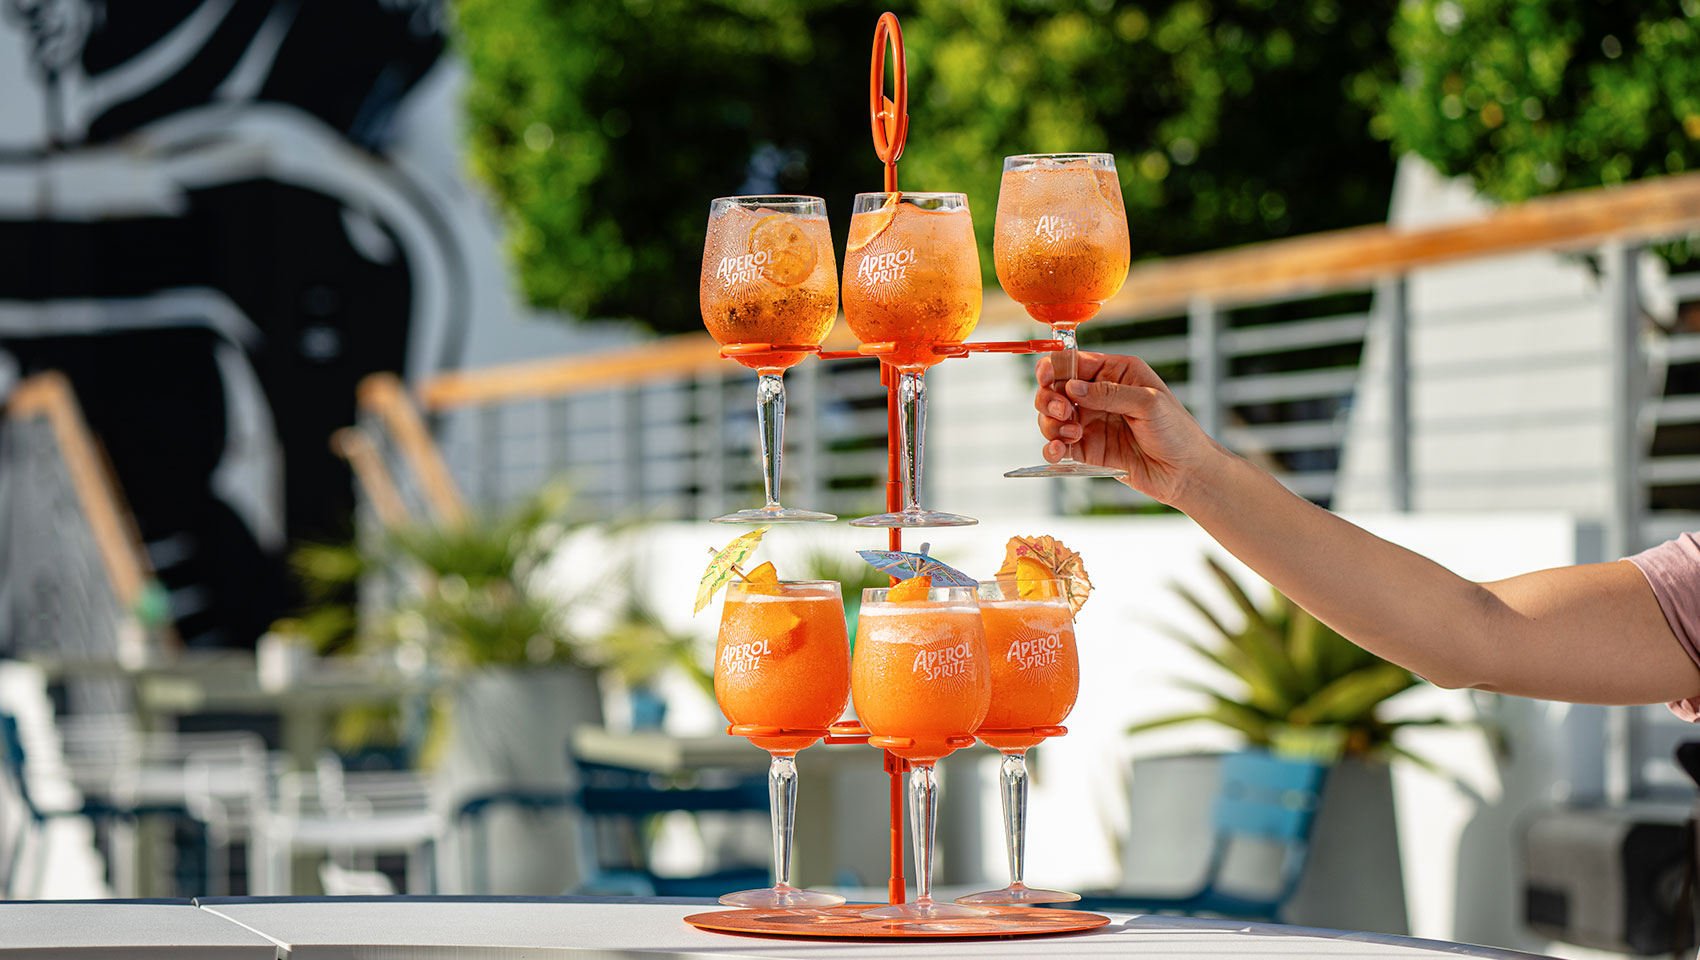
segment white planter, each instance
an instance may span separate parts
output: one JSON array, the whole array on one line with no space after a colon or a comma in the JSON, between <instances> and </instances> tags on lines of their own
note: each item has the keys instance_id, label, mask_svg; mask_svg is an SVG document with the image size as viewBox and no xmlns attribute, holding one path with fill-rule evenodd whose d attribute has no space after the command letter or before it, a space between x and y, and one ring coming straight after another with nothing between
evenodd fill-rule
<instances>
[{"instance_id":1,"label":"white planter","mask_svg":"<svg viewBox=\"0 0 1700 960\"><path fill-rule=\"evenodd\" d=\"M1348 760L1331 769L1313 829L1308 863L1300 884L1281 915L1284 923L1405 935L1408 925L1390 772L1385 764ZM1194 893L1203 882L1213 839L1212 814L1219 781L1218 754L1185 754L1136 760L1129 783L1130 829L1122 848L1122 889L1157 896L1176 896ZM1269 850L1247 846L1233 850L1224 867L1225 880L1236 890L1258 893L1268 889L1267 878L1277 875L1278 865Z\"/></svg>"},{"instance_id":2,"label":"white planter","mask_svg":"<svg viewBox=\"0 0 1700 960\"><path fill-rule=\"evenodd\" d=\"M472 795L509 788L576 788L578 777L567 756L570 739L577 726L602 723L601 698L595 675L581 667L486 668L464 678L455 689L448 743L434 780L439 810L450 816ZM498 805L483 817L482 875L488 879L484 889L466 889L480 871L467 858L478 855L477 846L468 842L474 830L455 830L457 843L446 844L439 857L441 886L445 892L554 895L568 891L582 880L588 851L582 849L579 818L570 812L537 815Z\"/></svg>"}]
</instances>

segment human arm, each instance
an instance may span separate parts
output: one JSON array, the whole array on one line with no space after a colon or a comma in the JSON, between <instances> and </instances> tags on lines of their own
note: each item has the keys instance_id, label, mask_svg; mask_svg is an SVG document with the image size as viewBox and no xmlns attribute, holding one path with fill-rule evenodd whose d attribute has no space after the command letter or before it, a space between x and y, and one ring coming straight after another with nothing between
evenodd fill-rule
<instances>
[{"instance_id":1,"label":"human arm","mask_svg":"<svg viewBox=\"0 0 1700 960\"><path fill-rule=\"evenodd\" d=\"M1066 439L1084 461L1127 469L1127 484L1186 513L1220 544L1294 601L1355 643L1444 687L1466 686L1531 697L1597 703L1648 703L1700 696L1700 670L1679 644L1644 574L1627 561L1557 568L1476 584L1411 551L1390 543L1291 493L1271 476L1210 440L1151 369L1136 358L1080 353L1077 379L1066 399L1054 389L1048 357L1040 361L1037 404L1046 460L1060 459ZM1079 422L1065 421L1069 403L1080 407Z\"/></svg>"}]
</instances>

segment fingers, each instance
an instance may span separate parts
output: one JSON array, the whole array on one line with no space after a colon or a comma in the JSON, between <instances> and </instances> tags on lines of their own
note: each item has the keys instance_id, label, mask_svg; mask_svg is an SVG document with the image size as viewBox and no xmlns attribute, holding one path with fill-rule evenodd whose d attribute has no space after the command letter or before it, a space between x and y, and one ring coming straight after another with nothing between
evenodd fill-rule
<instances>
[{"instance_id":1,"label":"fingers","mask_svg":"<svg viewBox=\"0 0 1700 960\"><path fill-rule=\"evenodd\" d=\"M1050 416L1045 413L1041 412L1037 418L1039 429L1043 436L1050 440L1060 439L1072 442L1080 440L1084 429L1080 423L1067 416Z\"/></svg>"},{"instance_id":2,"label":"fingers","mask_svg":"<svg viewBox=\"0 0 1700 960\"><path fill-rule=\"evenodd\" d=\"M1076 378L1085 381L1110 381L1124 384L1167 389L1165 384L1147 363L1139 357L1079 351L1076 355ZM1049 354L1040 357L1035 366L1037 381L1041 388L1051 387L1055 382L1055 369Z\"/></svg>"},{"instance_id":3,"label":"fingers","mask_svg":"<svg viewBox=\"0 0 1700 960\"><path fill-rule=\"evenodd\" d=\"M1153 414L1157 405L1168 393L1159 386L1129 385L1099 380L1091 382L1073 380L1066 385L1067 397L1081 408L1122 415L1138 419L1147 419Z\"/></svg>"},{"instance_id":4,"label":"fingers","mask_svg":"<svg viewBox=\"0 0 1700 960\"><path fill-rule=\"evenodd\" d=\"M1066 419L1073 414L1074 404L1061 393L1052 389L1042 388L1036 392L1034 406L1039 413L1060 419Z\"/></svg>"},{"instance_id":5,"label":"fingers","mask_svg":"<svg viewBox=\"0 0 1700 960\"><path fill-rule=\"evenodd\" d=\"M1162 380L1144 360L1136 356L1090 353L1082 352L1077 354L1077 377L1082 380L1107 381L1136 386L1166 388Z\"/></svg>"},{"instance_id":6,"label":"fingers","mask_svg":"<svg viewBox=\"0 0 1700 960\"><path fill-rule=\"evenodd\" d=\"M1055 463L1061 460L1068 452L1067 445L1059 441L1053 440L1046 443L1042 448L1041 452L1044 459L1049 463Z\"/></svg>"}]
</instances>

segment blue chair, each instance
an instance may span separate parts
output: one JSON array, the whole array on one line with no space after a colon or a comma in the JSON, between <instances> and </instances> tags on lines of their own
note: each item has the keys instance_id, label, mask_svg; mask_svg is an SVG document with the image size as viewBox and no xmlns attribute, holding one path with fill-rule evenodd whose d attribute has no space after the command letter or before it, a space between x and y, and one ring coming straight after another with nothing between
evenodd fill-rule
<instances>
[{"instance_id":1,"label":"blue chair","mask_svg":"<svg viewBox=\"0 0 1700 960\"><path fill-rule=\"evenodd\" d=\"M1226 754L1221 760L1221 781L1213 812L1214 839L1204 882L1196 892L1182 896L1147 896L1119 891L1087 894L1077 903L1058 904L1062 908L1147 913L1205 914L1274 922L1302 878L1315 816L1329 767L1313 761L1278 758L1260 750ZM1276 846L1281 854L1280 872L1271 893L1254 895L1232 892L1222 886L1222 874L1231 845L1247 841Z\"/></svg>"},{"instance_id":2,"label":"blue chair","mask_svg":"<svg viewBox=\"0 0 1700 960\"><path fill-rule=\"evenodd\" d=\"M538 814L576 811L587 817L586 844L596 861L585 865L586 877L575 893L601 895L711 897L735 890L768 885L770 881L767 867L735 868L692 877L670 877L654 874L645 864L640 841L628 844L633 850L630 862L610 869L597 854L597 826L608 825L637 829L651 817L670 812L768 814L766 773L752 775L722 771L701 771L695 782L679 783L646 771L575 761L582 782L575 791L554 787L506 789L475 795L460 802L454 822L471 839L462 847L471 866L473 892L489 892L484 817L493 809L507 807Z\"/></svg>"}]
</instances>

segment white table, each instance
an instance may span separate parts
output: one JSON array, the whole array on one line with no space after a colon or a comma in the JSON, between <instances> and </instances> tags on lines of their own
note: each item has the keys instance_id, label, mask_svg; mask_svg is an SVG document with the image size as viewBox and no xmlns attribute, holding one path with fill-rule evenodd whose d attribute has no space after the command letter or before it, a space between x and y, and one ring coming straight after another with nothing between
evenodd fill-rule
<instances>
[{"instance_id":1,"label":"white table","mask_svg":"<svg viewBox=\"0 0 1700 960\"><path fill-rule=\"evenodd\" d=\"M83 902L0 901L0 955L9 960L60 960L129 957L150 960L278 960L277 943L185 900L154 902L91 901Z\"/></svg>"},{"instance_id":2,"label":"white table","mask_svg":"<svg viewBox=\"0 0 1700 960\"><path fill-rule=\"evenodd\" d=\"M350 960L358 955L461 960L637 957L748 960L854 960L908 957L989 960L1041 957L1096 958L1136 956L1142 960L1243 960L1256 957L1344 960L1438 960L1468 956L1488 960L1530 960L1531 954L1396 937L1241 922L1168 917L1112 915L1111 925L1090 932L1054 937L990 941L874 942L785 940L730 936L699 931L681 922L686 915L718 909L710 903L503 898L234 899L163 903L0 904L0 960L83 957L277 958L281 960Z\"/></svg>"}]
</instances>

